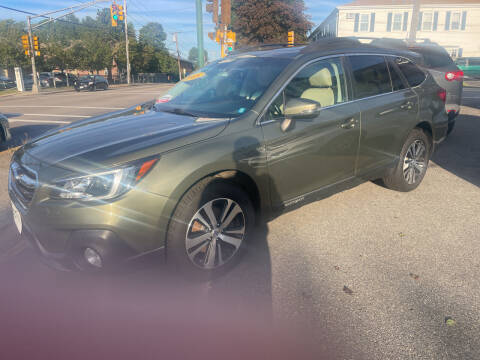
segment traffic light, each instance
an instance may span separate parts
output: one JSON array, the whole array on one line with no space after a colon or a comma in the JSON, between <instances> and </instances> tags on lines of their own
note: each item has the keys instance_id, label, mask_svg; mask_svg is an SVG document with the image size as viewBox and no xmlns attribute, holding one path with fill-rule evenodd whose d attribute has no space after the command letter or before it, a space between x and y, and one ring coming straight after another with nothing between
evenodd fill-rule
<instances>
[{"instance_id":1,"label":"traffic light","mask_svg":"<svg viewBox=\"0 0 480 360\"><path fill-rule=\"evenodd\" d=\"M39 45L39 41L37 36L34 36L33 39L33 44L34 52L35 56L40 56Z\"/></svg>"},{"instance_id":2,"label":"traffic light","mask_svg":"<svg viewBox=\"0 0 480 360\"><path fill-rule=\"evenodd\" d=\"M111 17L112 27L116 27L117 25L117 21L119 20L118 9L118 5L114 3L110 6Z\"/></svg>"},{"instance_id":3,"label":"traffic light","mask_svg":"<svg viewBox=\"0 0 480 360\"><path fill-rule=\"evenodd\" d=\"M206 9L207 12L212 13L212 21L216 24L218 24L219 12L219 1L217 0L207 0Z\"/></svg>"},{"instance_id":4,"label":"traffic light","mask_svg":"<svg viewBox=\"0 0 480 360\"><path fill-rule=\"evenodd\" d=\"M29 39L28 35L22 35L21 38L22 44L24 51L25 55L29 56L30 52L29 50L30 45L29 43Z\"/></svg>"},{"instance_id":5,"label":"traffic light","mask_svg":"<svg viewBox=\"0 0 480 360\"><path fill-rule=\"evenodd\" d=\"M118 5L118 19L119 21L123 21L124 19L124 12L123 5Z\"/></svg>"},{"instance_id":6,"label":"traffic light","mask_svg":"<svg viewBox=\"0 0 480 360\"><path fill-rule=\"evenodd\" d=\"M221 23L228 26L231 22L231 0L221 0Z\"/></svg>"},{"instance_id":7,"label":"traffic light","mask_svg":"<svg viewBox=\"0 0 480 360\"><path fill-rule=\"evenodd\" d=\"M290 47L294 45L294 31L289 31L288 34L288 46Z\"/></svg>"},{"instance_id":8,"label":"traffic light","mask_svg":"<svg viewBox=\"0 0 480 360\"><path fill-rule=\"evenodd\" d=\"M227 33L227 43L235 43L236 41L236 33L230 30Z\"/></svg>"},{"instance_id":9,"label":"traffic light","mask_svg":"<svg viewBox=\"0 0 480 360\"><path fill-rule=\"evenodd\" d=\"M34 50L37 50L38 52L39 48L39 41L37 36L34 36L33 39L33 46Z\"/></svg>"}]
</instances>

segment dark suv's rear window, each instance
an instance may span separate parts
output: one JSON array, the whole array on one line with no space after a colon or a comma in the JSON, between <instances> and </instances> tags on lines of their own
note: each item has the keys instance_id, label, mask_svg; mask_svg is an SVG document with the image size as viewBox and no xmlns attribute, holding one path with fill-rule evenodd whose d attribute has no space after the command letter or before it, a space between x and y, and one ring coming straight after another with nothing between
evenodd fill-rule
<instances>
[{"instance_id":1,"label":"dark suv's rear window","mask_svg":"<svg viewBox=\"0 0 480 360\"><path fill-rule=\"evenodd\" d=\"M395 58L395 62L407 80L410 86L413 87L420 85L424 81L426 77L425 73L421 70L414 64L406 59L402 58Z\"/></svg>"},{"instance_id":2,"label":"dark suv's rear window","mask_svg":"<svg viewBox=\"0 0 480 360\"><path fill-rule=\"evenodd\" d=\"M356 56L349 56L354 78L354 88L355 98L359 99L362 98L390 92L392 91L392 87L388 70L387 65L383 56L373 55L360 55Z\"/></svg>"},{"instance_id":3,"label":"dark suv's rear window","mask_svg":"<svg viewBox=\"0 0 480 360\"><path fill-rule=\"evenodd\" d=\"M425 65L431 68L439 68L449 66L453 64L453 61L447 52L441 49L437 49L417 48L414 47L409 49L420 54L423 56Z\"/></svg>"}]
</instances>

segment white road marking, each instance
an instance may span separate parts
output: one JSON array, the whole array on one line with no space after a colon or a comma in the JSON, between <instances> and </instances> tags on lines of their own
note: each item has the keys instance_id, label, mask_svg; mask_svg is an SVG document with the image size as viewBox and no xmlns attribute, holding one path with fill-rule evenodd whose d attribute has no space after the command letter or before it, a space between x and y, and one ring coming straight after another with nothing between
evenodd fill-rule
<instances>
[{"instance_id":1,"label":"white road marking","mask_svg":"<svg viewBox=\"0 0 480 360\"><path fill-rule=\"evenodd\" d=\"M25 113L21 115L24 116L41 116L58 117L64 117L81 118L85 118L93 116L91 115L66 115L48 114L29 114Z\"/></svg>"},{"instance_id":2,"label":"white road marking","mask_svg":"<svg viewBox=\"0 0 480 360\"><path fill-rule=\"evenodd\" d=\"M12 123L18 122L29 123L36 123L55 124L68 124L72 122L70 121L51 120L36 120L18 119L9 119L9 122Z\"/></svg>"},{"instance_id":3,"label":"white road marking","mask_svg":"<svg viewBox=\"0 0 480 360\"><path fill-rule=\"evenodd\" d=\"M480 96L476 96L478 97L462 97L462 99L476 99L480 100Z\"/></svg>"},{"instance_id":4,"label":"white road marking","mask_svg":"<svg viewBox=\"0 0 480 360\"><path fill-rule=\"evenodd\" d=\"M5 108L58 108L79 109L98 109L115 110L119 110L124 109L126 108L120 107L100 107L78 106L69 106L49 105L0 105L0 107Z\"/></svg>"}]
</instances>

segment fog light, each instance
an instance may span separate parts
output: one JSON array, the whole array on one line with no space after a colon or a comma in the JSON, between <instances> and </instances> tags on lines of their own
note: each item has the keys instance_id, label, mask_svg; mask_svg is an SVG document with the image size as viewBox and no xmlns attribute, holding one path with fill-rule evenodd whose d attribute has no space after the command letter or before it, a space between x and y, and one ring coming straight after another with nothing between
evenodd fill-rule
<instances>
[{"instance_id":1,"label":"fog light","mask_svg":"<svg viewBox=\"0 0 480 360\"><path fill-rule=\"evenodd\" d=\"M84 252L84 257L87 262L91 265L95 267L100 268L102 267L102 261L101 257L95 250L90 248L86 248Z\"/></svg>"}]
</instances>

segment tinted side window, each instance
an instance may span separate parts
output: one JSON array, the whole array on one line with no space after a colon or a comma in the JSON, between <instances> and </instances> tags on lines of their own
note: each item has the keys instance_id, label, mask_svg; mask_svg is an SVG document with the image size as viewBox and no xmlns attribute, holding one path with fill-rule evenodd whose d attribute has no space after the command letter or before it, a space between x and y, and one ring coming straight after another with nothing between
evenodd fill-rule
<instances>
[{"instance_id":1,"label":"tinted side window","mask_svg":"<svg viewBox=\"0 0 480 360\"><path fill-rule=\"evenodd\" d=\"M399 71L395 65L392 58L388 57L388 64L390 72L390 74L392 82L393 89L394 91L401 90L406 88L406 86L404 82L399 73Z\"/></svg>"},{"instance_id":2,"label":"tinted side window","mask_svg":"<svg viewBox=\"0 0 480 360\"><path fill-rule=\"evenodd\" d=\"M290 82L283 91L273 102L267 112L265 120L270 120L284 117L283 110L285 105L289 100L297 98L312 100L318 102L321 107L325 107L330 106L344 102L348 100L346 93L344 71L340 58L333 58L319 61L307 66L298 73Z\"/></svg>"},{"instance_id":3,"label":"tinted side window","mask_svg":"<svg viewBox=\"0 0 480 360\"><path fill-rule=\"evenodd\" d=\"M414 87L419 85L424 81L426 77L425 73L421 70L414 64L406 59L402 58L395 58L395 62L407 80L411 87Z\"/></svg>"},{"instance_id":4,"label":"tinted side window","mask_svg":"<svg viewBox=\"0 0 480 360\"><path fill-rule=\"evenodd\" d=\"M423 55L425 64L426 66L434 68L443 67L449 66L453 64L453 61L450 56L445 50L439 49L417 48L413 47L409 49L420 54Z\"/></svg>"},{"instance_id":5,"label":"tinted side window","mask_svg":"<svg viewBox=\"0 0 480 360\"><path fill-rule=\"evenodd\" d=\"M370 55L359 55L357 56L349 56L352 69L354 81L354 89L355 97L358 99L385 93L393 91L387 66L384 56Z\"/></svg>"}]
</instances>

